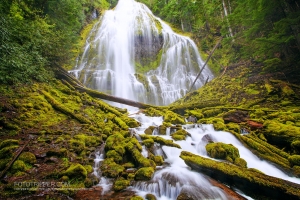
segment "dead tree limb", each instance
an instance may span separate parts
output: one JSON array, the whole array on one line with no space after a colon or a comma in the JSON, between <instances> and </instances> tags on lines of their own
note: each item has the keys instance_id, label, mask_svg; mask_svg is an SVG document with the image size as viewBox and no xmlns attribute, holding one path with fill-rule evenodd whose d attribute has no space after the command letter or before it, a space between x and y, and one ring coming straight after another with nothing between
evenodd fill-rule
<instances>
[{"instance_id":1,"label":"dead tree limb","mask_svg":"<svg viewBox=\"0 0 300 200\"><path fill-rule=\"evenodd\" d=\"M28 145L31 140L30 138L23 146L22 148L18 150L14 157L9 163L6 168L2 171L0 175L0 179L3 177L7 170L9 170L9 169L11 166L23 151L26 146Z\"/></svg>"},{"instance_id":2,"label":"dead tree limb","mask_svg":"<svg viewBox=\"0 0 300 200\"><path fill-rule=\"evenodd\" d=\"M215 50L219 45L221 42L223 38L224 37L221 37L218 42L214 47L210 54L206 60L206 61L198 74L191 86L189 90L189 92L190 92L198 78L199 78L201 74L208 62Z\"/></svg>"}]
</instances>

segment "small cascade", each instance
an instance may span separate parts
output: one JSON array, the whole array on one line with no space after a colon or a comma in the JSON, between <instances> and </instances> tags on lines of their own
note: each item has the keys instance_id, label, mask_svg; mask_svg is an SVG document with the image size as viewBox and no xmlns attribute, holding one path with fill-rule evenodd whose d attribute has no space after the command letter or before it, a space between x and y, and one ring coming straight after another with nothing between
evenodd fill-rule
<instances>
[{"instance_id":1,"label":"small cascade","mask_svg":"<svg viewBox=\"0 0 300 200\"><path fill-rule=\"evenodd\" d=\"M69 72L76 76L80 81L88 87L116 96L137 101L158 105L166 105L182 97L186 94L203 64L196 45L190 38L177 34L165 23L160 19L154 16L147 6L132 0L119 0L117 6L112 10L106 11L99 21L94 27L90 33L87 39L84 51L78 58L76 66ZM209 69L205 68L195 85L195 89L201 87L207 78L212 79L213 75Z\"/></svg>"},{"instance_id":2,"label":"small cascade","mask_svg":"<svg viewBox=\"0 0 300 200\"><path fill-rule=\"evenodd\" d=\"M112 181L102 176L101 173L100 169L101 163L104 159L105 157L105 153L104 149L105 145L103 144L97 152L96 150L94 162L95 162L93 169L93 173L96 177L100 179L98 186L101 186L102 190L102 195L111 190L112 186Z\"/></svg>"},{"instance_id":3,"label":"small cascade","mask_svg":"<svg viewBox=\"0 0 300 200\"><path fill-rule=\"evenodd\" d=\"M154 194L158 200L175 200L180 194L185 193L194 199L232 199L232 197L226 195L223 190L212 185L205 175L190 170L189 168L179 156L182 151L188 151L194 154L209 158L206 151L205 146L210 142L221 142L231 144L239 149L240 157L246 160L248 164L248 168L255 168L268 175L276 177L300 184L300 179L289 176L273 165L257 157L230 133L222 131L215 131L213 125L194 124L183 125L183 129L187 130L190 134L185 140L177 141L173 141L181 146L181 149L157 144L154 147L154 155L163 155L165 163L163 166L157 168L153 178L149 181L136 181L133 186L129 188L137 192L137 194L144 197L148 194ZM135 134L144 134L144 130L150 126L160 126L164 120L160 117L148 117L143 114L130 115L141 123L141 127L135 130ZM172 133L159 136L165 139L172 139L171 137ZM238 191L237 192L248 199L253 199ZM158 133L153 131L153 133L158 134ZM216 160L221 162L221 160Z\"/></svg>"}]
</instances>

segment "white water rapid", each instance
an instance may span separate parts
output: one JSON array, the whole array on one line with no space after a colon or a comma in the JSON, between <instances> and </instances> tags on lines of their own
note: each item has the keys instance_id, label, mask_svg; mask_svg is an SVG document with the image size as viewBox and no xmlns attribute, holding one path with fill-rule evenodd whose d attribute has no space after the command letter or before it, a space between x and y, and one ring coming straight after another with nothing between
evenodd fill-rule
<instances>
[{"instance_id":1,"label":"white water rapid","mask_svg":"<svg viewBox=\"0 0 300 200\"><path fill-rule=\"evenodd\" d=\"M117 6L112 10L106 12L92 30L86 42L84 53L79 57L75 68L69 72L74 74L80 81L88 87L119 97L157 105L166 105L182 97L186 94L203 64L196 46L191 39L173 32L171 28L161 20L153 15L151 11L143 4L132 0L119 0ZM194 87L199 88L205 83L206 79L210 80L214 77L209 69L205 68Z\"/></svg>"},{"instance_id":2,"label":"white water rapid","mask_svg":"<svg viewBox=\"0 0 300 200\"><path fill-rule=\"evenodd\" d=\"M141 196L145 197L146 194L150 193L156 196L158 200L175 200L180 193L180 192L185 191L195 199L231 199L231 197L226 196L222 190L212 185L202 174L191 171L189 168L179 156L182 151L188 151L194 154L209 158L205 149L205 147L208 142L205 138L209 136L214 142L221 142L233 145L239 149L240 157L246 160L248 164L248 168L255 168L268 175L276 177L300 184L300 178L290 177L275 166L259 158L244 146L230 133L222 131L215 131L212 125L184 125L183 128L187 130L190 134L184 141L173 141L180 145L182 149L179 149L174 147L162 146L161 150L155 153L165 156L165 161L168 165L156 170L152 180L145 182L139 181L131 188L134 190ZM134 131L139 134L144 134L144 130L150 126L157 126L161 125L163 121L162 117L149 117L142 114L130 115L141 123L141 126ZM172 139L169 131L169 134L159 136L167 139ZM253 199L242 194L246 199Z\"/></svg>"}]
</instances>

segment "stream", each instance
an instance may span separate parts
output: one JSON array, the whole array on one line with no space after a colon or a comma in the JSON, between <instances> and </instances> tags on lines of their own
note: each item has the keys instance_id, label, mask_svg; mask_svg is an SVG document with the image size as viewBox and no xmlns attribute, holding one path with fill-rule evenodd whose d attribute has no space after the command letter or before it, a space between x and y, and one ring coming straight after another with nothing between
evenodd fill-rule
<instances>
[{"instance_id":1,"label":"stream","mask_svg":"<svg viewBox=\"0 0 300 200\"><path fill-rule=\"evenodd\" d=\"M133 186L131 186L127 189L135 191L139 195L145 198L147 194L154 194L158 200L175 200L182 191L195 199L232 199L232 197L228 196L223 190L211 184L205 175L190 170L190 169L179 156L182 151L187 151L211 159L207 154L205 147L208 142L207 138L216 142L221 142L233 145L239 149L240 157L246 160L249 168L255 168L268 175L276 177L300 184L300 179L289 176L279 169L270 163L259 158L240 143L231 133L222 131L215 131L212 125L198 124L187 124L182 127L191 134L184 140L174 142L181 146L182 149L156 144L156 148L155 155L162 155L164 158L164 166L157 166L156 172L150 181L136 181ZM149 117L141 113L137 114L137 110L130 110L130 116L141 123L140 127L131 129L136 133L136 137L139 138L139 134L144 134L144 130L150 126L155 126L157 127L163 123L163 117ZM110 180L100 176L101 180L99 186L103 187L105 193L111 189L112 183ZM104 151L95 158L96 168L97 168L105 156ZM167 135L158 135L164 139L171 139L172 130L167 129ZM253 199L250 197L245 195L239 191L235 191L239 194L247 199ZM147 158L147 151L145 149L144 145L142 154ZM157 135L157 131L154 128L153 135Z\"/></svg>"}]
</instances>

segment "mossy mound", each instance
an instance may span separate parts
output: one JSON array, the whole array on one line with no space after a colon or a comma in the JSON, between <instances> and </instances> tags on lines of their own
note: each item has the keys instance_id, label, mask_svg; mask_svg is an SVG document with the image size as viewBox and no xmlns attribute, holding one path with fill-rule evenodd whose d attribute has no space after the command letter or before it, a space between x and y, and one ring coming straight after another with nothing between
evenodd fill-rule
<instances>
[{"instance_id":1,"label":"mossy mound","mask_svg":"<svg viewBox=\"0 0 300 200\"><path fill-rule=\"evenodd\" d=\"M113 190L118 191L125 189L130 185L130 181L125 179L121 177L119 178L114 182L113 186Z\"/></svg>"},{"instance_id":2,"label":"mossy mound","mask_svg":"<svg viewBox=\"0 0 300 200\"><path fill-rule=\"evenodd\" d=\"M21 154L18 159L23 161L28 164L32 165L36 163L36 158L34 154L30 152L25 152L21 153Z\"/></svg>"},{"instance_id":3,"label":"mossy mound","mask_svg":"<svg viewBox=\"0 0 300 200\"><path fill-rule=\"evenodd\" d=\"M150 180L152 177L154 173L154 169L151 167L145 167L141 168L138 170L137 171L135 174L135 180L140 181Z\"/></svg>"},{"instance_id":4,"label":"mossy mound","mask_svg":"<svg viewBox=\"0 0 300 200\"><path fill-rule=\"evenodd\" d=\"M125 169L123 166L116 163L114 161L112 158L106 158L102 163L100 168L102 172L103 176L109 177L111 178L115 178L119 176L120 176Z\"/></svg>"},{"instance_id":5,"label":"mossy mound","mask_svg":"<svg viewBox=\"0 0 300 200\"><path fill-rule=\"evenodd\" d=\"M240 157L239 152L239 150L231 144L227 144L219 142L215 143L210 143L205 146L206 150L209 156L213 158L226 160L230 162L234 163L236 159Z\"/></svg>"},{"instance_id":6,"label":"mossy mound","mask_svg":"<svg viewBox=\"0 0 300 200\"><path fill-rule=\"evenodd\" d=\"M186 136L190 135L188 132L183 129L181 129L177 131L172 134L171 136L175 141L180 140L185 140L186 138Z\"/></svg>"},{"instance_id":7,"label":"mossy mound","mask_svg":"<svg viewBox=\"0 0 300 200\"><path fill-rule=\"evenodd\" d=\"M87 171L85 167L84 167L80 164L72 164L68 169L63 172L62 171L62 176L66 176L70 178L68 179L84 180L87 178Z\"/></svg>"}]
</instances>

